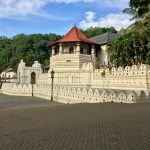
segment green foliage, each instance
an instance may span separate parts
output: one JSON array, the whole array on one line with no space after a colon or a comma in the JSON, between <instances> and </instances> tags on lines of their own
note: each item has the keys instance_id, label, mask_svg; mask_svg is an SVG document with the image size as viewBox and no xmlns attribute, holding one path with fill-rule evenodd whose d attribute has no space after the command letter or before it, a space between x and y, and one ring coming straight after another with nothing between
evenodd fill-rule
<instances>
[{"instance_id":1,"label":"green foliage","mask_svg":"<svg viewBox=\"0 0 150 150\"><path fill-rule=\"evenodd\" d=\"M91 27L85 30L80 29L81 32L88 38L94 37L94 36L102 34L108 31L114 33L116 33L117 32L114 27L106 28L94 27L96 28Z\"/></svg>"},{"instance_id":2,"label":"green foliage","mask_svg":"<svg viewBox=\"0 0 150 150\"><path fill-rule=\"evenodd\" d=\"M131 19L131 20L135 20L137 23L137 21L139 22L143 21L148 14L150 14L150 0L130 0L129 3L129 8L125 8L123 11L123 13L125 13L129 14L133 16Z\"/></svg>"},{"instance_id":3,"label":"green foliage","mask_svg":"<svg viewBox=\"0 0 150 150\"><path fill-rule=\"evenodd\" d=\"M149 29L143 30L134 30L130 31L130 32L122 36L117 37L110 45L109 48L112 51L111 62L114 64L118 66L122 66L131 65L131 58L136 57L136 63L146 63L150 64L150 45L150 39L148 33L150 34L150 30Z\"/></svg>"},{"instance_id":4,"label":"green foliage","mask_svg":"<svg viewBox=\"0 0 150 150\"><path fill-rule=\"evenodd\" d=\"M137 10L138 17L139 16L143 16L149 13L150 11L150 0L130 0L129 4L130 8Z\"/></svg>"},{"instance_id":5,"label":"green foliage","mask_svg":"<svg viewBox=\"0 0 150 150\"><path fill-rule=\"evenodd\" d=\"M148 0L130 0L130 8L125 11L130 11L133 16L141 19L136 21L130 30L128 30L128 32L122 36L118 36L109 46L109 50L112 51L111 62L117 66L122 66L131 65L131 58L134 58L135 56L136 62L134 63L143 63L150 64L150 20L150 1ZM147 10L144 9L144 7L147 7ZM133 8L134 10L135 11L131 11ZM136 14L135 12L136 10Z\"/></svg>"},{"instance_id":6,"label":"green foliage","mask_svg":"<svg viewBox=\"0 0 150 150\"><path fill-rule=\"evenodd\" d=\"M51 51L49 47L48 46L50 43L60 39L60 36L55 34L32 34L30 35L20 34L13 37L14 38L0 37L0 71L5 68L9 66L10 67L17 68L20 59L24 59L25 60L27 65L31 65L33 62L33 61L37 60L42 64L47 65L49 61L49 58L51 54Z\"/></svg>"}]
</instances>

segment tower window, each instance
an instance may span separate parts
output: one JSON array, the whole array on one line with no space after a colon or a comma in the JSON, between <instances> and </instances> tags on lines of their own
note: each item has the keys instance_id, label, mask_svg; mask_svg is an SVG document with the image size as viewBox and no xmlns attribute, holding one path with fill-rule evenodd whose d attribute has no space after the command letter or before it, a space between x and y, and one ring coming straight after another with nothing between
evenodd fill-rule
<instances>
[{"instance_id":1,"label":"tower window","mask_svg":"<svg viewBox=\"0 0 150 150\"><path fill-rule=\"evenodd\" d=\"M80 54L83 54L83 48L80 49Z\"/></svg>"},{"instance_id":2,"label":"tower window","mask_svg":"<svg viewBox=\"0 0 150 150\"><path fill-rule=\"evenodd\" d=\"M73 54L74 53L74 49L75 48L71 47L69 49L69 54Z\"/></svg>"}]
</instances>

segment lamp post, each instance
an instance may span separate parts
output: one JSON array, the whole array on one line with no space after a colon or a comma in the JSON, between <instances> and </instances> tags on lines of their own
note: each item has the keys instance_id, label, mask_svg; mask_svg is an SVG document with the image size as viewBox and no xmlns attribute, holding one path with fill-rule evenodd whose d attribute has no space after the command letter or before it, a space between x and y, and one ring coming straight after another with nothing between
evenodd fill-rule
<instances>
[{"instance_id":1,"label":"lamp post","mask_svg":"<svg viewBox=\"0 0 150 150\"><path fill-rule=\"evenodd\" d=\"M6 82L6 71L5 73L5 84Z\"/></svg>"},{"instance_id":2,"label":"lamp post","mask_svg":"<svg viewBox=\"0 0 150 150\"><path fill-rule=\"evenodd\" d=\"M32 98L34 96L33 91L34 84L33 83L31 84L32 88Z\"/></svg>"},{"instance_id":3,"label":"lamp post","mask_svg":"<svg viewBox=\"0 0 150 150\"><path fill-rule=\"evenodd\" d=\"M53 101L53 85L54 73L55 73L52 68L51 75L51 82L52 80L51 85L51 101Z\"/></svg>"},{"instance_id":4,"label":"lamp post","mask_svg":"<svg viewBox=\"0 0 150 150\"><path fill-rule=\"evenodd\" d=\"M2 82L1 73L0 75L0 88L1 90Z\"/></svg>"},{"instance_id":5,"label":"lamp post","mask_svg":"<svg viewBox=\"0 0 150 150\"><path fill-rule=\"evenodd\" d=\"M4 73L2 76L2 82L6 81L4 79Z\"/></svg>"},{"instance_id":6,"label":"lamp post","mask_svg":"<svg viewBox=\"0 0 150 150\"><path fill-rule=\"evenodd\" d=\"M8 77L9 82L10 84L10 73Z\"/></svg>"}]
</instances>

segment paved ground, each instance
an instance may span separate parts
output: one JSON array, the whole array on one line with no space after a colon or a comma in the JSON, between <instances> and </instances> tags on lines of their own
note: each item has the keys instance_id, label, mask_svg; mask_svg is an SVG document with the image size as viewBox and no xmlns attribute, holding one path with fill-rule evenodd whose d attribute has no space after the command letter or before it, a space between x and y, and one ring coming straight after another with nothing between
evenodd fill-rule
<instances>
[{"instance_id":1,"label":"paved ground","mask_svg":"<svg viewBox=\"0 0 150 150\"><path fill-rule=\"evenodd\" d=\"M51 102L51 101L35 97L31 97L17 96L19 97L15 96L11 96L0 94L0 109L16 108L25 107L33 107L37 106L50 105L48 106L60 105L60 103L55 102Z\"/></svg>"},{"instance_id":2,"label":"paved ground","mask_svg":"<svg viewBox=\"0 0 150 150\"><path fill-rule=\"evenodd\" d=\"M4 109L0 109L0 150L150 150L150 104L120 104L112 103L90 104L63 105L57 103L48 104L44 106L40 106L33 107L33 105L23 108L16 108L10 109L10 107ZM0 101L7 98L0 95ZM19 97L20 101L23 98Z\"/></svg>"}]
</instances>

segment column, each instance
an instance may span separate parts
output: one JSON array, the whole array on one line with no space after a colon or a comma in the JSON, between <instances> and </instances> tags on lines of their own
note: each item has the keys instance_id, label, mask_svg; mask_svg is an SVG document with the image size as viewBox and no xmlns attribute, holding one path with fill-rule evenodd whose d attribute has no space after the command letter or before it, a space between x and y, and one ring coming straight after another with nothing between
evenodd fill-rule
<instances>
[{"instance_id":1,"label":"column","mask_svg":"<svg viewBox=\"0 0 150 150\"><path fill-rule=\"evenodd\" d=\"M80 54L80 43L77 43L76 48L76 54Z\"/></svg>"},{"instance_id":2,"label":"column","mask_svg":"<svg viewBox=\"0 0 150 150\"><path fill-rule=\"evenodd\" d=\"M62 43L60 43L59 46L59 55L63 54L62 53L62 48L63 50L62 45Z\"/></svg>"},{"instance_id":3,"label":"column","mask_svg":"<svg viewBox=\"0 0 150 150\"><path fill-rule=\"evenodd\" d=\"M92 59L96 58L95 57L95 47L96 46L92 45L91 54Z\"/></svg>"}]
</instances>

